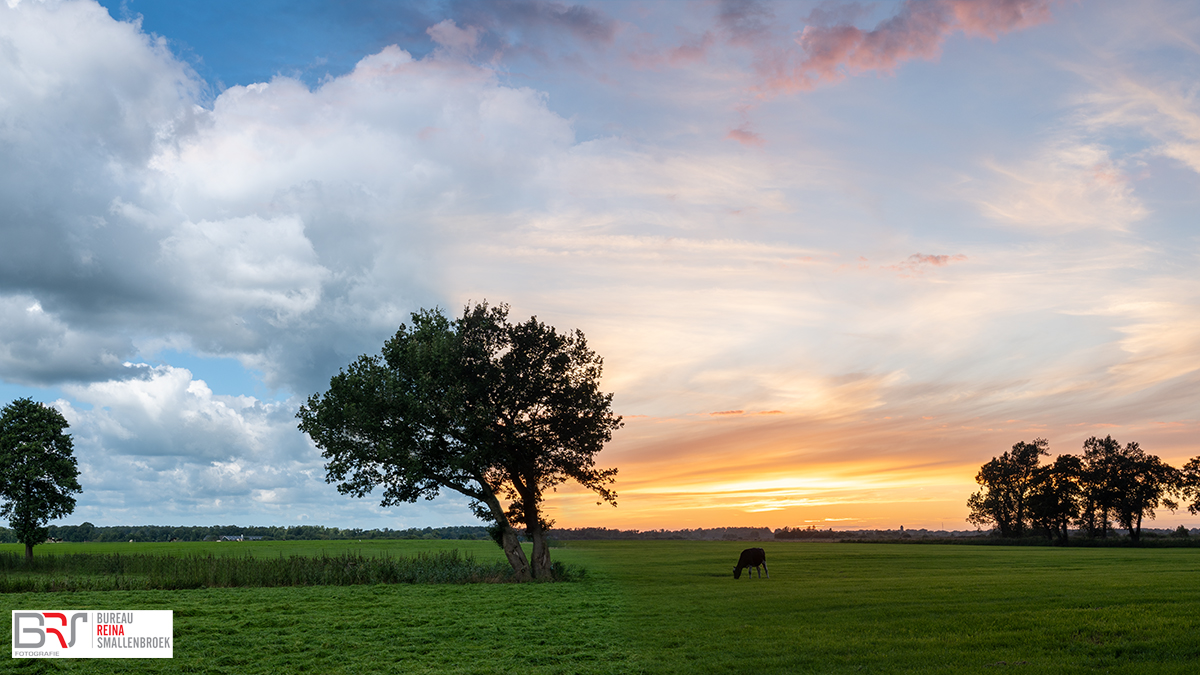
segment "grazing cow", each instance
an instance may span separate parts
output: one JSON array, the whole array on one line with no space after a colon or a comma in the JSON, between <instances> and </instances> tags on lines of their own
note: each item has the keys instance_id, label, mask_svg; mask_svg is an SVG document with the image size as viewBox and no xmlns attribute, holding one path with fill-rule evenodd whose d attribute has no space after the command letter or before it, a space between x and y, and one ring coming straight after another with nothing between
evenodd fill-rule
<instances>
[{"instance_id":1,"label":"grazing cow","mask_svg":"<svg viewBox=\"0 0 1200 675\"><path fill-rule=\"evenodd\" d=\"M769 573L765 560L765 551L761 548L748 548L741 552L738 563L733 572L735 579L739 579L744 568L755 568L760 579L762 577L763 571L767 571L767 576L769 579Z\"/></svg>"}]
</instances>

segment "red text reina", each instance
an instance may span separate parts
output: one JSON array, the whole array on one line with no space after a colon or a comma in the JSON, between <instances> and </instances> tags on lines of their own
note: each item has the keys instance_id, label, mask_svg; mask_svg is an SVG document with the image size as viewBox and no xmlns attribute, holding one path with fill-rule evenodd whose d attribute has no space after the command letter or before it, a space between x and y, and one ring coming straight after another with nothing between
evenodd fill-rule
<instances>
[{"instance_id":1,"label":"red text reina","mask_svg":"<svg viewBox=\"0 0 1200 675\"><path fill-rule=\"evenodd\" d=\"M97 635L102 636L125 636L123 625L117 624L97 624Z\"/></svg>"}]
</instances>

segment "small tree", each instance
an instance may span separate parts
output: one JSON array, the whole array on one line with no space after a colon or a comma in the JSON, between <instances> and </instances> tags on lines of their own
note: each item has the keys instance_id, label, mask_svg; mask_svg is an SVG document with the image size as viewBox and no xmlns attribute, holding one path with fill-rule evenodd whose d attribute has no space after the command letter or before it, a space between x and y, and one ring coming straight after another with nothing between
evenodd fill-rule
<instances>
[{"instance_id":1,"label":"small tree","mask_svg":"<svg viewBox=\"0 0 1200 675\"><path fill-rule=\"evenodd\" d=\"M1048 441L1040 438L1031 443L1017 442L1011 450L983 465L976 477L977 482L984 487L969 498L967 506L970 510L967 521L978 526L992 526L1004 537L1014 537L1023 534L1028 524L1028 499L1032 488L1040 457L1048 454Z\"/></svg>"},{"instance_id":2,"label":"small tree","mask_svg":"<svg viewBox=\"0 0 1200 675\"><path fill-rule=\"evenodd\" d=\"M615 494L609 488L617 469L596 469L594 457L622 421L610 411L612 395L598 391L603 361L588 349L582 333L562 334L532 318L521 325L507 323L507 306L489 307L486 303L466 308L462 317L452 323L438 310L413 313L411 328L403 325L378 356L363 356L331 379L328 393L313 395L298 413L300 429L309 434L328 460L326 481L337 484L341 493L361 497L383 486L383 506L435 497L444 488L469 496L474 513L490 526L519 579L550 578L551 564L545 533L551 524L541 512L546 492L570 478L596 492L602 500L615 504ZM520 546L514 525L522 525L533 543L534 561L532 568Z\"/></svg>"},{"instance_id":3,"label":"small tree","mask_svg":"<svg viewBox=\"0 0 1200 675\"><path fill-rule=\"evenodd\" d=\"M82 492L77 479L79 473L70 436L63 431L70 425L59 411L23 397L5 406L0 414L0 495L5 501L0 510L0 515L7 516L18 541L25 544L26 560L32 560L34 546L47 538L46 525L50 520L71 514L76 504L72 494Z\"/></svg>"}]
</instances>

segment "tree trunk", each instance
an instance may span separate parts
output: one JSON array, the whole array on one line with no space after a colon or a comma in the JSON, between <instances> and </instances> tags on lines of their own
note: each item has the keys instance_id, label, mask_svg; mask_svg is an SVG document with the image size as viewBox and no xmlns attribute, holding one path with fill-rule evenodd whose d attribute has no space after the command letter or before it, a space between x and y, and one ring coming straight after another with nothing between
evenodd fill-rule
<instances>
[{"instance_id":1,"label":"tree trunk","mask_svg":"<svg viewBox=\"0 0 1200 675\"><path fill-rule=\"evenodd\" d=\"M516 531L505 523L502 535L502 547L508 560L514 571L514 576L518 582L530 581L532 577L529 563L521 546Z\"/></svg>"},{"instance_id":2,"label":"tree trunk","mask_svg":"<svg viewBox=\"0 0 1200 675\"><path fill-rule=\"evenodd\" d=\"M34 544L27 542L25 544L25 555L27 563L32 563L33 557L33 550Z\"/></svg>"},{"instance_id":3,"label":"tree trunk","mask_svg":"<svg viewBox=\"0 0 1200 675\"><path fill-rule=\"evenodd\" d=\"M501 531L501 546L514 572L516 580L520 582L529 581L532 577L530 565L520 544L517 533L510 524L502 506L494 494L487 494L484 499L498 527Z\"/></svg>"},{"instance_id":4,"label":"tree trunk","mask_svg":"<svg viewBox=\"0 0 1200 675\"><path fill-rule=\"evenodd\" d=\"M539 501L536 494L531 488L537 477L513 472L513 485L520 496L523 509L524 522L530 539L532 543L533 571L534 578L549 581L552 577L552 565L546 533L540 514Z\"/></svg>"},{"instance_id":5,"label":"tree trunk","mask_svg":"<svg viewBox=\"0 0 1200 675\"><path fill-rule=\"evenodd\" d=\"M532 556L533 554L533 573L535 578L546 580L551 580L552 574L552 565L548 543L545 531L539 526L535 529L530 527L530 533L533 545Z\"/></svg>"}]
</instances>

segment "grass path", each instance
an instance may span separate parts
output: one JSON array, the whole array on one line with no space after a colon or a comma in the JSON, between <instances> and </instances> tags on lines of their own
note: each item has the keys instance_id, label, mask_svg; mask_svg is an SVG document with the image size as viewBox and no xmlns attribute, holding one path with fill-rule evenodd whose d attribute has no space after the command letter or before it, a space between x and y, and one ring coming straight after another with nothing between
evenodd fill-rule
<instances>
[{"instance_id":1,"label":"grass path","mask_svg":"<svg viewBox=\"0 0 1200 675\"><path fill-rule=\"evenodd\" d=\"M1200 549L1074 549L766 542L771 579L731 579L741 542L571 542L553 551L556 559L588 567L587 579L568 584L326 587L0 595L10 609L111 608L176 610L176 657L171 661L5 661L0 672L383 673L942 673L1192 673L1200 661ZM328 553L363 550L345 542L258 542L201 546L243 546L236 552L269 555L301 553L287 546L341 545ZM379 542L377 550L397 555L416 550L437 550L447 542ZM480 557L501 554L489 542L449 542Z\"/></svg>"}]
</instances>

